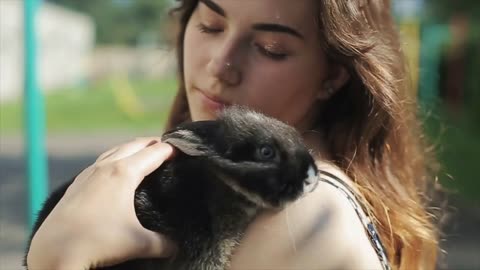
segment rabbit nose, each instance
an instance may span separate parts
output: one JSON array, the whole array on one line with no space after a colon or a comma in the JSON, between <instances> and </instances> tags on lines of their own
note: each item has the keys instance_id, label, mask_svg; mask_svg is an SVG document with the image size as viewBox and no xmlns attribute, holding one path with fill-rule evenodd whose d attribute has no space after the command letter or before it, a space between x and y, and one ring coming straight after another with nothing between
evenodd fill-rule
<instances>
[{"instance_id":1,"label":"rabbit nose","mask_svg":"<svg viewBox=\"0 0 480 270\"><path fill-rule=\"evenodd\" d=\"M317 187L318 183L318 175L316 172L316 171L312 165L310 165L307 171L307 176L304 181L303 190L304 193L309 193L311 192Z\"/></svg>"}]
</instances>

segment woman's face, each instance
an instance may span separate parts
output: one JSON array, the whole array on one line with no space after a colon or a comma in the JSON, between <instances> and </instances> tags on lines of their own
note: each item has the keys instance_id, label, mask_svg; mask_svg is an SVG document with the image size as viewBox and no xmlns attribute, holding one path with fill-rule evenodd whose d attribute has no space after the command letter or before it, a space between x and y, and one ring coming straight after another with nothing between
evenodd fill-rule
<instances>
[{"instance_id":1,"label":"woman's face","mask_svg":"<svg viewBox=\"0 0 480 270\"><path fill-rule=\"evenodd\" d=\"M327 76L327 61L321 47L315 17L315 0L260 0L200 0L187 25L184 42L184 78L191 115L193 121L214 119L220 109L231 104L244 105L274 117L302 129L309 128L316 112L315 107L317 96L322 90L322 84Z\"/></svg>"}]
</instances>

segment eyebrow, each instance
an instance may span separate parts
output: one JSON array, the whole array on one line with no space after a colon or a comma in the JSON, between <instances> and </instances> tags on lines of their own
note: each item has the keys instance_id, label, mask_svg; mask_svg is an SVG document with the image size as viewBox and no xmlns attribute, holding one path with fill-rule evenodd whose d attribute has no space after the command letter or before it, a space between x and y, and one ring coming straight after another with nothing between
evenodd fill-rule
<instances>
[{"instance_id":1,"label":"eyebrow","mask_svg":"<svg viewBox=\"0 0 480 270\"><path fill-rule=\"evenodd\" d=\"M304 38L300 33L290 27L278 24L262 23L257 23L259 24L254 24L253 29L257 30L258 31L262 31L277 32L290 34L303 40Z\"/></svg>"},{"instance_id":2,"label":"eyebrow","mask_svg":"<svg viewBox=\"0 0 480 270\"><path fill-rule=\"evenodd\" d=\"M222 16L222 17L226 17L226 13L225 12L219 5L210 0L198 0L203 3L213 11L218 14Z\"/></svg>"},{"instance_id":3,"label":"eyebrow","mask_svg":"<svg viewBox=\"0 0 480 270\"><path fill-rule=\"evenodd\" d=\"M286 33L294 36L303 40L304 38L299 32L287 26L278 24L266 23L258 23L253 25L253 29L259 31L275 32ZM223 17L226 17L226 13L223 8L222 8L217 4L211 0L198 0L204 4L213 11Z\"/></svg>"}]
</instances>

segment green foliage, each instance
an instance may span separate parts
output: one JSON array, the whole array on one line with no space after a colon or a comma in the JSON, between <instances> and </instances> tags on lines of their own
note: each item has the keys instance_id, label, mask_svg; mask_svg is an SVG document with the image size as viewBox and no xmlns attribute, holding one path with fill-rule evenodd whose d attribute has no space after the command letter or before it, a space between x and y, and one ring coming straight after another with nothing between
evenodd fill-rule
<instances>
[{"instance_id":1,"label":"green foliage","mask_svg":"<svg viewBox=\"0 0 480 270\"><path fill-rule=\"evenodd\" d=\"M107 44L118 43L130 45L135 45L143 36L148 36L157 41L162 39L161 26L166 19L169 7L169 1L165 0L46 0L49 2L57 4L76 11L84 13L92 17L95 20L97 41L100 44Z\"/></svg>"}]
</instances>

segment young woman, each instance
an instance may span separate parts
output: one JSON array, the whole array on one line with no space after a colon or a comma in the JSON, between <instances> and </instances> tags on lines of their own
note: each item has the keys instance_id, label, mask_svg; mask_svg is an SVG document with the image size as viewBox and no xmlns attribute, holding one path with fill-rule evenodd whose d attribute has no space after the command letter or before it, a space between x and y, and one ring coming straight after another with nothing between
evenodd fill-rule
<instances>
[{"instance_id":1,"label":"young woman","mask_svg":"<svg viewBox=\"0 0 480 270\"><path fill-rule=\"evenodd\" d=\"M168 128L185 121L214 119L219 110L232 104L244 105L291 124L299 130L314 153L323 179L315 191L279 213L266 213L258 217L249 228L232 259L231 269L419 269L435 269L437 249L437 232L426 209L427 194L431 173L416 115L415 99L410 91L404 61L388 0L298 0L267 0L249 1L227 0L183 0L176 11L181 22L178 40L179 90L171 112ZM155 138L142 138L115 148L101 155L96 162L81 173L33 238L27 261L30 269L85 269L118 263L134 257L168 256L175 252L176 244L165 237L143 229L134 215L133 194L141 180L172 154L172 148Z\"/></svg>"}]
</instances>

